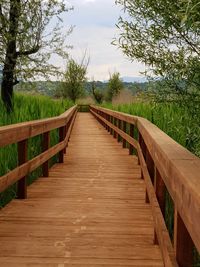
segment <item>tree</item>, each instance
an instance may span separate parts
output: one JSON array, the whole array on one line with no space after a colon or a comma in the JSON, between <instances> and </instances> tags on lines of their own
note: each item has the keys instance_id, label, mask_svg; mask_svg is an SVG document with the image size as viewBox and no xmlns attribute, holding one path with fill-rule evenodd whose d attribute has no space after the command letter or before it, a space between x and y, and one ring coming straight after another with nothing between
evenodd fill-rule
<instances>
[{"instance_id":1,"label":"tree","mask_svg":"<svg viewBox=\"0 0 200 267\"><path fill-rule=\"evenodd\" d=\"M66 48L65 39L61 32L61 15L70 9L66 5L64 0L33 0L29 1L25 0L0 0L0 65L3 69L3 74L1 88L1 96L8 112L12 111L12 105L13 89L14 85L18 83L20 79L26 79L35 77L52 75L58 72L58 68L49 63L50 56L54 53L63 57L67 56L65 49ZM52 18L55 18L54 22L57 20L55 27ZM69 29L65 36L70 33L71 29ZM49 27L49 33L47 30Z\"/></svg>"},{"instance_id":2,"label":"tree","mask_svg":"<svg viewBox=\"0 0 200 267\"><path fill-rule=\"evenodd\" d=\"M95 82L96 81L92 81L92 85L91 83L92 89L92 93L95 100L98 104L101 104L103 101L104 95L102 91L102 89L97 88Z\"/></svg>"},{"instance_id":3,"label":"tree","mask_svg":"<svg viewBox=\"0 0 200 267\"><path fill-rule=\"evenodd\" d=\"M62 93L63 97L67 97L71 99L75 103L77 99L83 95L84 89L84 85L86 81L86 79L87 67L89 63L89 58L86 63L84 63L85 57L81 60L83 61L79 64L75 60L71 58L68 62L66 71L64 75L64 79L62 89Z\"/></svg>"},{"instance_id":4,"label":"tree","mask_svg":"<svg viewBox=\"0 0 200 267\"><path fill-rule=\"evenodd\" d=\"M110 78L108 82L107 96L108 100L108 101L112 101L113 97L118 95L123 88L123 83L120 79L120 74L117 72L112 73L114 74L110 74Z\"/></svg>"},{"instance_id":5,"label":"tree","mask_svg":"<svg viewBox=\"0 0 200 267\"><path fill-rule=\"evenodd\" d=\"M163 77L165 81L169 81L175 92L183 93L192 92L199 90L200 84L200 15L200 5L199 0L188 1L175 0L159 0L155 1L143 0L116 0L116 3L122 5L124 9L129 15L129 19L125 19L120 17L117 25L120 31L120 37L113 42L118 45L122 50L131 60L136 59L144 63L148 68L149 73L154 76Z\"/></svg>"}]
</instances>

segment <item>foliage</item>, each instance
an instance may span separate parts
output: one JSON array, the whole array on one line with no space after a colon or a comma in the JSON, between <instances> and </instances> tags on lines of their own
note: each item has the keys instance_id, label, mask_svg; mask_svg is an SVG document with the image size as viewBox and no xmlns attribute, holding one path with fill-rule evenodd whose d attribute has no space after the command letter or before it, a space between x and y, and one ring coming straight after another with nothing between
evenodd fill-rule
<instances>
[{"instance_id":1,"label":"foliage","mask_svg":"<svg viewBox=\"0 0 200 267\"><path fill-rule=\"evenodd\" d=\"M40 0L34 0L30 1L22 0L0 0L0 65L3 69L3 76L1 88L2 99L6 105L8 111L12 109L13 86L18 83L19 80L29 79L38 76L48 77L48 75L54 75L59 73L59 69L54 65L49 63L52 54L56 54L62 57L67 57L66 48L68 48L65 41L66 37L71 31L71 28L63 35L61 30L62 14L66 12L70 9L66 4L64 0L48 0L44 1Z\"/></svg>"},{"instance_id":2,"label":"foliage","mask_svg":"<svg viewBox=\"0 0 200 267\"><path fill-rule=\"evenodd\" d=\"M101 104L102 103L104 98L104 94L102 90L100 88L96 87L96 83L93 81L91 84L92 90L92 94L95 100L98 104Z\"/></svg>"},{"instance_id":3,"label":"foliage","mask_svg":"<svg viewBox=\"0 0 200 267\"><path fill-rule=\"evenodd\" d=\"M50 117L56 116L61 114L67 109L72 106L72 102L68 101L63 101L53 100L48 97L40 96L35 96L20 94L15 94L15 107L14 111L9 115L5 112L5 108L2 102L0 100L0 126L21 122ZM17 148L16 144L0 148L0 176L8 172L13 169L17 166ZM28 146L28 154L29 160L41 152L41 139L40 135L30 139ZM16 185L9 187L5 192L0 194L0 206L4 205L12 199L16 194ZM29 184L39 176L41 175L41 167L28 176L28 182ZM57 130L53 130L55 131L51 131L51 145L57 144L58 140L58 134ZM50 162L51 165L57 161L57 157L54 157Z\"/></svg>"},{"instance_id":4,"label":"foliage","mask_svg":"<svg viewBox=\"0 0 200 267\"><path fill-rule=\"evenodd\" d=\"M198 156L200 156L200 128L197 123L196 118L191 115L188 110L182 107L175 103L165 103L167 104L161 103L148 102L144 103L140 102L139 103L127 104L113 105L109 103L102 105L112 109L130 114L147 118L149 120L156 125L162 130L179 143Z\"/></svg>"},{"instance_id":5,"label":"foliage","mask_svg":"<svg viewBox=\"0 0 200 267\"><path fill-rule=\"evenodd\" d=\"M200 7L199 0L187 1L157 0L158 1L141 0L116 0L117 4L122 5L129 16L129 19L120 17L117 25L120 31L120 37L114 41L131 60L136 59L142 62L149 67L149 73L160 77L164 77L165 81L169 81L175 90L182 92L183 90L190 91L196 90L200 85L200 62L199 58L200 54L200 18L199 20Z\"/></svg>"},{"instance_id":6,"label":"foliage","mask_svg":"<svg viewBox=\"0 0 200 267\"><path fill-rule=\"evenodd\" d=\"M60 92L61 94L64 98L68 98L72 100L74 102L80 97L84 94L84 85L86 81L87 65L88 67L89 60L85 63L84 64L85 56L82 60L82 62L80 64L75 61L75 60L71 58L68 62L66 71L64 75L64 80L61 86Z\"/></svg>"},{"instance_id":7,"label":"foliage","mask_svg":"<svg viewBox=\"0 0 200 267\"><path fill-rule=\"evenodd\" d=\"M108 82L107 93L107 100L110 101L111 101L113 97L118 95L123 88L123 83L120 79L120 74L117 72L112 73L114 74L110 74L110 78Z\"/></svg>"}]
</instances>

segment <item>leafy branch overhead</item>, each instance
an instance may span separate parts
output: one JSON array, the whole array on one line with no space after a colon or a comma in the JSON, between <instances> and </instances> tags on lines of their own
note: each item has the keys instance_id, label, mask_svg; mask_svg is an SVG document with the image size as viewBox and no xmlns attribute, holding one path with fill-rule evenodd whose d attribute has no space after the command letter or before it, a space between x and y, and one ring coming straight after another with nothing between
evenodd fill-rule
<instances>
[{"instance_id":1,"label":"leafy branch overhead","mask_svg":"<svg viewBox=\"0 0 200 267\"><path fill-rule=\"evenodd\" d=\"M72 9L72 7L66 5L65 0L49 0L45 1L39 0L33 0L29 1L25 0L0 0L0 64L3 68L2 93L2 98L8 109L11 108L11 102L12 98L13 86L20 79L27 79L41 76L48 77L48 75L54 75L59 73L59 69L48 61L51 59L52 54L57 54L58 56L67 57L68 55L66 48L70 48L66 43L66 37L72 30L71 26L66 32L62 32L62 14Z\"/></svg>"},{"instance_id":2,"label":"leafy branch overhead","mask_svg":"<svg viewBox=\"0 0 200 267\"><path fill-rule=\"evenodd\" d=\"M120 31L120 37L114 41L114 44L118 45L122 50L131 60L136 59L145 64L149 67L149 71L154 75L159 76L176 81L184 81L190 85L196 85L200 86L200 26L200 4L199 0L189 1L157 0L158 1L141 0L116 0L116 3L123 6L125 13L128 13L128 19L124 16L120 17L117 25Z\"/></svg>"}]
</instances>

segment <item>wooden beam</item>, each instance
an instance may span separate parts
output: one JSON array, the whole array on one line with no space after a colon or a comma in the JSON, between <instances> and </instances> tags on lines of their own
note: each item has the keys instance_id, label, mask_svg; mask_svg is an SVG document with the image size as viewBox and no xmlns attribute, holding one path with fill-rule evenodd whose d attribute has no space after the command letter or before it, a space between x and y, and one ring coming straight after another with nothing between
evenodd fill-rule
<instances>
[{"instance_id":1,"label":"wooden beam","mask_svg":"<svg viewBox=\"0 0 200 267\"><path fill-rule=\"evenodd\" d=\"M174 245L176 257L179 267L189 267L193 266L193 253L194 245L192 240L188 232L180 215L177 211L176 207L175 209L174 220Z\"/></svg>"},{"instance_id":2,"label":"wooden beam","mask_svg":"<svg viewBox=\"0 0 200 267\"><path fill-rule=\"evenodd\" d=\"M43 134L42 147L42 152L43 152L49 149L50 143L50 132L47 132ZM43 177L48 177L49 175L49 162L48 160L44 163L43 163L42 167L42 171Z\"/></svg>"},{"instance_id":3,"label":"wooden beam","mask_svg":"<svg viewBox=\"0 0 200 267\"><path fill-rule=\"evenodd\" d=\"M18 143L18 166L20 166L26 162L27 162L28 158L28 141L27 139L19 142ZM18 181L17 188L17 198L19 199L23 199L27 198L27 183L26 176L24 176Z\"/></svg>"}]
</instances>

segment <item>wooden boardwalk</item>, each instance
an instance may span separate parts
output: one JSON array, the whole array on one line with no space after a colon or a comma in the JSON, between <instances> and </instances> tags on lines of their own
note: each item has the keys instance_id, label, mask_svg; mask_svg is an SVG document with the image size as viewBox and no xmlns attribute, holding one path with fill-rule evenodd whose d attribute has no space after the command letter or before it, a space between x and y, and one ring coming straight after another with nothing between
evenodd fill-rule
<instances>
[{"instance_id":1,"label":"wooden boardwalk","mask_svg":"<svg viewBox=\"0 0 200 267\"><path fill-rule=\"evenodd\" d=\"M136 156L129 156L127 149L122 149L121 145L100 125L90 113L78 113L63 164L57 164L52 167L48 178L40 178L28 188L28 199L22 200L14 200L0 211L0 266L5 267L43 266L48 267L78 266L85 267L107 266L112 267L141 266L163 266L160 248L154 244L154 225L150 205L145 203L145 184L141 177L141 170Z\"/></svg>"}]
</instances>

